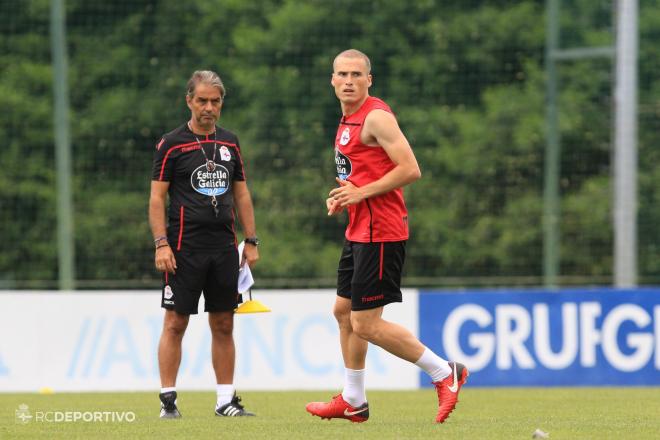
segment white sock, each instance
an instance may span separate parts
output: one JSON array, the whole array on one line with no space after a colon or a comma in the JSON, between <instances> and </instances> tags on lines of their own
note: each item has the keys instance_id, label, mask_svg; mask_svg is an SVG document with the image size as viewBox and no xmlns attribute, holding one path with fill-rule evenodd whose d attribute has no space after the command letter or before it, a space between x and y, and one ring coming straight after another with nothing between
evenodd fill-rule
<instances>
[{"instance_id":1,"label":"white sock","mask_svg":"<svg viewBox=\"0 0 660 440\"><path fill-rule=\"evenodd\" d=\"M415 364L424 370L431 378L433 382L437 382L448 376L451 372L451 368L448 363L448 361L441 358L426 347L422 355Z\"/></svg>"},{"instance_id":2,"label":"white sock","mask_svg":"<svg viewBox=\"0 0 660 440\"><path fill-rule=\"evenodd\" d=\"M365 375L366 369L356 370L345 368L345 385L342 394L342 398L353 407L358 407L366 402L365 381Z\"/></svg>"},{"instance_id":3,"label":"white sock","mask_svg":"<svg viewBox=\"0 0 660 440\"><path fill-rule=\"evenodd\" d=\"M175 386L173 387L167 387L161 388L161 393L165 393L169 392L176 391L176 387Z\"/></svg>"},{"instance_id":4,"label":"white sock","mask_svg":"<svg viewBox=\"0 0 660 440\"><path fill-rule=\"evenodd\" d=\"M216 409L224 405L229 403L232 399L235 391L233 384L217 384L216 391L217 396Z\"/></svg>"}]
</instances>

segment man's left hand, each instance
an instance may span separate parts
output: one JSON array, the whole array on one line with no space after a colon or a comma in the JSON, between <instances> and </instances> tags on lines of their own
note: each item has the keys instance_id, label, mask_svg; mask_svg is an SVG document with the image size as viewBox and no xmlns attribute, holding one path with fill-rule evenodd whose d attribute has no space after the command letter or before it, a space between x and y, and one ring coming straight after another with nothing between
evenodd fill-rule
<instances>
[{"instance_id":1,"label":"man's left hand","mask_svg":"<svg viewBox=\"0 0 660 440\"><path fill-rule=\"evenodd\" d=\"M252 244L245 243L243 250L243 254L241 260L242 264L244 264L247 263L251 269L254 265L259 259L258 247Z\"/></svg>"},{"instance_id":2,"label":"man's left hand","mask_svg":"<svg viewBox=\"0 0 660 440\"><path fill-rule=\"evenodd\" d=\"M341 186L330 191L329 196L338 202L343 207L350 205L356 204L365 199L365 197L361 189L349 181L336 178L336 182Z\"/></svg>"}]
</instances>

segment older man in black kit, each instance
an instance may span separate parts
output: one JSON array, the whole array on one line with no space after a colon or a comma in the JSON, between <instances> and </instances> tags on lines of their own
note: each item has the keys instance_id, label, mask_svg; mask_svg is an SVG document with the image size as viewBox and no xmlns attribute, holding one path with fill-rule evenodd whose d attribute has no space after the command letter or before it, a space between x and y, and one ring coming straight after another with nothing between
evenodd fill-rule
<instances>
[{"instance_id":1,"label":"older man in black kit","mask_svg":"<svg viewBox=\"0 0 660 440\"><path fill-rule=\"evenodd\" d=\"M259 259L252 201L246 182L244 166L237 135L217 126L225 96L225 88L219 76L213 71L196 71L189 80L186 101L191 113L190 120L163 136L156 146L154 158L149 207L149 221L154 239L156 268L163 273L162 306L165 310L164 323L158 350L161 385L161 418L177 418L182 417L177 407L176 378L181 360L182 340L191 314L197 314L199 298L203 291L212 337L211 351L217 386L216 416L254 416L242 406L233 386L235 351L233 336L233 318L238 299L237 286L239 267L234 215L235 209L246 239L242 258L251 266ZM169 195L169 205L166 218L166 202Z\"/></svg>"}]
</instances>

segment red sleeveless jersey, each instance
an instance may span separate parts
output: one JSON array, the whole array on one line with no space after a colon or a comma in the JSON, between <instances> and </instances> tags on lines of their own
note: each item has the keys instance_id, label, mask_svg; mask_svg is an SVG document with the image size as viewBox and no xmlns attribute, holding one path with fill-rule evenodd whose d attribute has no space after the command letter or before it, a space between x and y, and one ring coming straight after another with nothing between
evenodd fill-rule
<instances>
[{"instance_id":1,"label":"red sleeveless jersey","mask_svg":"<svg viewBox=\"0 0 660 440\"><path fill-rule=\"evenodd\" d=\"M365 119L370 112L377 109L393 113L386 103L376 97L368 97L361 107L351 115L341 119L337 132L335 142L335 159L338 177L343 180L348 180L356 186L361 187L379 179L396 166L381 146L369 146L362 143L360 137ZM349 222L345 235L347 240L361 243L402 241L408 239L408 218L402 188L397 188L387 193L372 197L347 207Z\"/></svg>"}]
</instances>

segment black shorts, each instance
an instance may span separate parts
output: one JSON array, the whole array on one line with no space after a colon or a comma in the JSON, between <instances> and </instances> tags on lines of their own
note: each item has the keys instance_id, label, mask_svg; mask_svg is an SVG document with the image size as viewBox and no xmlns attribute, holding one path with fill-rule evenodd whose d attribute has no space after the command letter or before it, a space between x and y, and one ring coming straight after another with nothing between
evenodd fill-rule
<instances>
[{"instance_id":1,"label":"black shorts","mask_svg":"<svg viewBox=\"0 0 660 440\"><path fill-rule=\"evenodd\" d=\"M202 291L204 295L205 311L210 312L232 311L236 308L238 301L238 274L239 266L237 249L232 247L225 250L217 251L174 251L177 267L175 274L164 274L163 279L163 286L161 300L161 307L186 315L197 314L199 299Z\"/></svg>"},{"instance_id":2,"label":"black shorts","mask_svg":"<svg viewBox=\"0 0 660 440\"><path fill-rule=\"evenodd\" d=\"M346 240L343 249L338 268L337 295L352 300L351 310L363 310L377 308L393 302L402 302L402 296L400 288L402 271L405 258L405 249L406 241L371 243L365 243L353 242Z\"/></svg>"}]
</instances>

